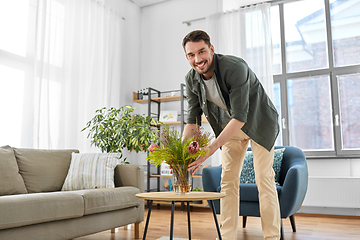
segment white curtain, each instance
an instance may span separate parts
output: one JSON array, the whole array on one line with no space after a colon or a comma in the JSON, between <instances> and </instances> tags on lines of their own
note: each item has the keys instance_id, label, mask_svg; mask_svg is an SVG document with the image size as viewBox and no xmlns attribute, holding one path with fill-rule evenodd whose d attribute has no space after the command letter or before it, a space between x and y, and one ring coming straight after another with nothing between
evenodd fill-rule
<instances>
[{"instance_id":1,"label":"white curtain","mask_svg":"<svg viewBox=\"0 0 360 240\"><path fill-rule=\"evenodd\" d=\"M272 50L270 16L270 3L264 3L262 4L252 5L248 7L242 7L236 10L230 12L214 14L208 17L208 24L209 34L216 53L234 55L242 58L247 62L249 66L256 74L270 98L274 100L272 68ZM221 165L221 151L217 151L211 158L211 165Z\"/></svg>"},{"instance_id":2,"label":"white curtain","mask_svg":"<svg viewBox=\"0 0 360 240\"><path fill-rule=\"evenodd\" d=\"M272 62L272 50L270 16L270 3L264 3L262 4L252 5L248 7L243 7L233 11L224 13L218 13L208 17L209 29L209 35L217 53L234 55L243 58L258 77L271 99L273 99L274 94L273 89Z\"/></svg>"},{"instance_id":3,"label":"white curtain","mask_svg":"<svg viewBox=\"0 0 360 240\"><path fill-rule=\"evenodd\" d=\"M37 7L35 63L34 77L28 92L24 107L28 118L27 128L22 137L22 145L38 148L53 149L76 148L83 152L90 150L90 143L85 132L81 132L85 125L94 115L96 109L113 106L119 108L120 101L119 97L120 87L121 26L123 21L121 17L98 1L88 0L37 0Z\"/></svg>"}]
</instances>

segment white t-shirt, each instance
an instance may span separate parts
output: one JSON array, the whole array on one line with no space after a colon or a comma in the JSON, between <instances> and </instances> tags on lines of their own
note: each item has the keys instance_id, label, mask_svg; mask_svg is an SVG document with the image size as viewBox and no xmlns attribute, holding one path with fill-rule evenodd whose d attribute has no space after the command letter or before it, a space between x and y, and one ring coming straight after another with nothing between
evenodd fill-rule
<instances>
[{"instance_id":1,"label":"white t-shirt","mask_svg":"<svg viewBox=\"0 0 360 240\"><path fill-rule=\"evenodd\" d=\"M212 102L227 112L227 108L224 104L220 97L219 93L217 89L214 77L215 75L211 78L212 79L206 80L203 79L205 85L206 93L207 100Z\"/></svg>"}]
</instances>

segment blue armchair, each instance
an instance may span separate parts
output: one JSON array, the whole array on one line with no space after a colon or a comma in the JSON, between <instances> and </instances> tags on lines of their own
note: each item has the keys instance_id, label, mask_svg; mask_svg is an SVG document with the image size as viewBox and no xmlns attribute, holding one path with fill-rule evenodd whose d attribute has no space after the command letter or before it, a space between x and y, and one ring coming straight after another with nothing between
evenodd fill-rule
<instances>
[{"instance_id":1,"label":"blue armchair","mask_svg":"<svg viewBox=\"0 0 360 240\"><path fill-rule=\"evenodd\" d=\"M308 183L308 171L306 159L304 153L299 148L288 146L276 146L274 149L285 148L282 161L279 181L277 187L278 194L281 214L281 218L285 218L290 217L293 232L296 232L296 229L294 215L300 208L305 197ZM260 217L258 193L257 187L255 183L240 183L240 198L239 215L243 217L243 228L245 228L247 216ZM214 167L208 167L203 169L202 176L203 187L205 192L220 192L221 190L220 186L222 167L220 166L216 166ZM220 200L214 201L216 213L220 214ZM284 239L283 229L281 220L281 239Z\"/></svg>"}]
</instances>

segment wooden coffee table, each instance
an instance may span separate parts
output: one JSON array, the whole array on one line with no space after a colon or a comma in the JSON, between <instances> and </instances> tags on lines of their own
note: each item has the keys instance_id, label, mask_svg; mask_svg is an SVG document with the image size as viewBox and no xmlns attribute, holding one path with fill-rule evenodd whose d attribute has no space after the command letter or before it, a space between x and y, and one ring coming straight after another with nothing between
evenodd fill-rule
<instances>
[{"instance_id":1,"label":"wooden coffee table","mask_svg":"<svg viewBox=\"0 0 360 240\"><path fill-rule=\"evenodd\" d=\"M218 199L225 197L225 193L205 192L191 192L187 194L178 195L173 192L149 192L147 193L139 193L135 195L139 198L144 199L149 201L147 218L146 222L143 236L143 240L145 240L147 232L151 211L152 204L154 200L157 201L172 201L171 214L170 239L173 240L173 232L174 218L175 202L187 202L188 231L189 240L191 240L190 214L190 206L189 201L210 200L210 207L212 211L216 227L218 234L218 239L221 240L221 235L215 211L213 200Z\"/></svg>"}]
</instances>

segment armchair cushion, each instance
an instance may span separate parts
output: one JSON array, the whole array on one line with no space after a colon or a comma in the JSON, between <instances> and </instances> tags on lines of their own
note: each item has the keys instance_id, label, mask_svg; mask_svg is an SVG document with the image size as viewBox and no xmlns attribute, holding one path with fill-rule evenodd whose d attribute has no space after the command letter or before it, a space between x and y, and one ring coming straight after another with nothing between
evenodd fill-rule
<instances>
[{"instance_id":1,"label":"armchair cushion","mask_svg":"<svg viewBox=\"0 0 360 240\"><path fill-rule=\"evenodd\" d=\"M244 160L240 178L240 183L255 183L255 175L253 163L253 155L252 151L247 151ZM274 160L273 167L275 174L275 182L278 183L280 177L280 173L283 156L283 154L285 150L285 148L280 148L282 149L278 149L274 150Z\"/></svg>"}]
</instances>

